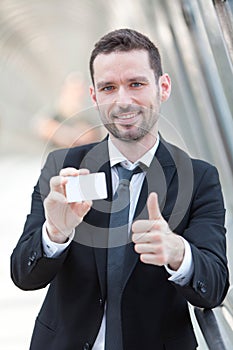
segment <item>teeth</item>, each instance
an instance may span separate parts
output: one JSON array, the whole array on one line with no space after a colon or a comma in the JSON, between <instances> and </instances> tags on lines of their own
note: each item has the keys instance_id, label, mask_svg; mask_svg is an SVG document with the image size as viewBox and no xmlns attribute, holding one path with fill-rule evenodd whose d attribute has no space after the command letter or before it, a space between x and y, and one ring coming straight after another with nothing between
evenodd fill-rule
<instances>
[{"instance_id":1,"label":"teeth","mask_svg":"<svg viewBox=\"0 0 233 350\"><path fill-rule=\"evenodd\" d=\"M126 115L118 116L119 119L128 119L132 118L136 116L136 114L128 114L130 115Z\"/></svg>"}]
</instances>

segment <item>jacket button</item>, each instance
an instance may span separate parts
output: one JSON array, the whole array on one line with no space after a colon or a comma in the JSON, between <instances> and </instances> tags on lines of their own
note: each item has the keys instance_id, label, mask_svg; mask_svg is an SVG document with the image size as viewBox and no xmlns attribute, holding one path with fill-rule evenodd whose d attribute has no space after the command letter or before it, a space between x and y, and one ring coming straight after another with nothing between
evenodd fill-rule
<instances>
[{"instance_id":1,"label":"jacket button","mask_svg":"<svg viewBox=\"0 0 233 350\"><path fill-rule=\"evenodd\" d=\"M86 342L83 347L83 350L90 350L91 348L90 344L87 342Z\"/></svg>"},{"instance_id":2,"label":"jacket button","mask_svg":"<svg viewBox=\"0 0 233 350\"><path fill-rule=\"evenodd\" d=\"M198 291L199 289L201 293L205 294L207 291L206 287L204 282L200 281L198 281L197 285Z\"/></svg>"},{"instance_id":3,"label":"jacket button","mask_svg":"<svg viewBox=\"0 0 233 350\"><path fill-rule=\"evenodd\" d=\"M37 254L38 253L34 251L30 257L29 256L28 262L28 266L31 266L34 261L35 261Z\"/></svg>"},{"instance_id":4,"label":"jacket button","mask_svg":"<svg viewBox=\"0 0 233 350\"><path fill-rule=\"evenodd\" d=\"M104 301L103 303L103 299L101 297L99 300L99 304L102 308Z\"/></svg>"}]
</instances>

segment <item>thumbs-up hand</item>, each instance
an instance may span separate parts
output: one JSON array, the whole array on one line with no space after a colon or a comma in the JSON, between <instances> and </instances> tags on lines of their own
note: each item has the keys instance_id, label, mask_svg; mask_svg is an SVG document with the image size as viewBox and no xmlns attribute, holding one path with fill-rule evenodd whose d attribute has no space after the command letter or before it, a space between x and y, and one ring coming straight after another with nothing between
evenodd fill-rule
<instances>
[{"instance_id":1,"label":"thumbs-up hand","mask_svg":"<svg viewBox=\"0 0 233 350\"><path fill-rule=\"evenodd\" d=\"M150 193L147 201L147 205L149 216L149 220L138 220L133 223L132 228L133 235L132 236L132 240L135 244L134 250L140 254L140 258L142 262L159 266L168 265L173 270L178 270L183 260L185 250L183 241L180 236L171 231L168 224L164 219L161 214L159 207L157 193Z\"/></svg>"}]
</instances>

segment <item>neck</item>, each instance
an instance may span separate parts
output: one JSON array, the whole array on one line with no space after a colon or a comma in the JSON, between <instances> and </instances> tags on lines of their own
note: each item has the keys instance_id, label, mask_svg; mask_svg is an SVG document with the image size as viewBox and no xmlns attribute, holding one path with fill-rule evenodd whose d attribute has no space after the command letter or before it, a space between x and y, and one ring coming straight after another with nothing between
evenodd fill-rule
<instances>
[{"instance_id":1,"label":"neck","mask_svg":"<svg viewBox=\"0 0 233 350\"><path fill-rule=\"evenodd\" d=\"M126 141L119 139L116 138L112 135L110 135L111 139L113 143L118 149L127 159L133 163L134 163L139 159L153 147L156 142L158 133L157 129L145 135L142 139L134 141L134 140L130 141Z\"/></svg>"}]
</instances>

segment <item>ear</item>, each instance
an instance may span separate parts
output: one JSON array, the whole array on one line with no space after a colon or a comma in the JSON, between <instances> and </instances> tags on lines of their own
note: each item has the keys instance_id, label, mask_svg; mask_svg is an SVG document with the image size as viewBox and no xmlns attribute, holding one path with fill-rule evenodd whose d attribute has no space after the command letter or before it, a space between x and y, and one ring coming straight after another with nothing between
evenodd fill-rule
<instances>
[{"instance_id":1,"label":"ear","mask_svg":"<svg viewBox=\"0 0 233 350\"><path fill-rule=\"evenodd\" d=\"M161 102L163 102L167 101L170 95L171 91L171 80L168 74L166 73L161 76L160 75L159 82L160 98Z\"/></svg>"},{"instance_id":2,"label":"ear","mask_svg":"<svg viewBox=\"0 0 233 350\"><path fill-rule=\"evenodd\" d=\"M89 92L92 100L95 105L97 105L96 95L94 86L90 86L89 88Z\"/></svg>"}]
</instances>

